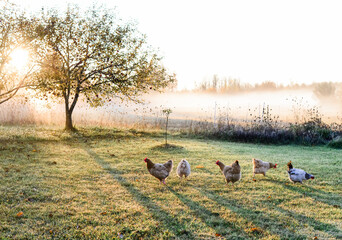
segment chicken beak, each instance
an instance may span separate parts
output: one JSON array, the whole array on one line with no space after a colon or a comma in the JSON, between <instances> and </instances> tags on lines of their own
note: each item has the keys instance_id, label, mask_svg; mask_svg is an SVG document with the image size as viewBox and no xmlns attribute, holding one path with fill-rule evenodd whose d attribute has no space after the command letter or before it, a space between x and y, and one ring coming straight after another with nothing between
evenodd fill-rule
<instances>
[{"instance_id":1,"label":"chicken beak","mask_svg":"<svg viewBox=\"0 0 342 240\"><path fill-rule=\"evenodd\" d=\"M314 176L311 176L311 179L314 179Z\"/></svg>"}]
</instances>

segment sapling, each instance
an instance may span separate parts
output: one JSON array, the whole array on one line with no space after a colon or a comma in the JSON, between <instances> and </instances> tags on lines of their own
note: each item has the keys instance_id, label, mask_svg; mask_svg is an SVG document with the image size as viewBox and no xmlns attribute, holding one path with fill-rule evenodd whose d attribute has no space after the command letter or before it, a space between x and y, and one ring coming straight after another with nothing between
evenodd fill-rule
<instances>
[{"instance_id":1,"label":"sapling","mask_svg":"<svg viewBox=\"0 0 342 240\"><path fill-rule=\"evenodd\" d=\"M169 115L173 112L172 111L171 109L164 109L163 108L162 113L165 114L166 118L165 133L165 144L166 148L168 146L167 142L167 138L168 124Z\"/></svg>"}]
</instances>

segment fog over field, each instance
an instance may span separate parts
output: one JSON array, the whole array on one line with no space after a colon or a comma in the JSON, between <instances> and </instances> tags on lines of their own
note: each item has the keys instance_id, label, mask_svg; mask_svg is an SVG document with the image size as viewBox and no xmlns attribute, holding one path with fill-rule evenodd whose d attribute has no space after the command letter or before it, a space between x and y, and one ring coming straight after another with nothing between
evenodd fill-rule
<instances>
[{"instance_id":1,"label":"fog over field","mask_svg":"<svg viewBox=\"0 0 342 240\"><path fill-rule=\"evenodd\" d=\"M142 123L157 124L163 121L162 110L169 108L173 111L170 116L172 126L172 120L183 120L216 121L221 117L242 121L251 121L255 117L262 116L264 110L268 109L272 117L279 116L279 119L285 122L289 122L294 121L296 116L300 118L304 116L309 109L316 108L324 121L328 123L333 122L339 122L338 116L341 112L341 104L339 104L339 99L333 98L327 99L323 101L319 99L309 90L280 90L276 91L260 91L244 93L230 94L218 94L186 92L156 93L146 95L141 98L146 100L144 103L121 102L120 100L114 99L101 107L95 108L91 107L84 102L79 102L75 109L74 118L76 125L100 125L105 126L128 125ZM26 101L14 99L6 104L0 105L0 122L5 123L28 123L63 124L65 120L64 105L54 102L48 102L32 97Z\"/></svg>"},{"instance_id":2,"label":"fog over field","mask_svg":"<svg viewBox=\"0 0 342 240\"><path fill-rule=\"evenodd\" d=\"M234 94L214 94L192 93L183 94L181 93L172 93L157 95L153 95L146 97L150 102L149 106L154 108L162 106L173 109L172 117L177 118L184 119L201 120L205 119L214 121L215 117L223 116L243 120L251 120L251 116L262 115L263 107L266 111L268 107L272 116L279 116L280 119L286 122L294 121L294 115L303 115L308 109L317 108L324 121L329 122L338 121L338 115L342 109L337 99L332 98L322 101L315 96L312 91L306 90L281 90L279 91L263 91Z\"/></svg>"}]
</instances>

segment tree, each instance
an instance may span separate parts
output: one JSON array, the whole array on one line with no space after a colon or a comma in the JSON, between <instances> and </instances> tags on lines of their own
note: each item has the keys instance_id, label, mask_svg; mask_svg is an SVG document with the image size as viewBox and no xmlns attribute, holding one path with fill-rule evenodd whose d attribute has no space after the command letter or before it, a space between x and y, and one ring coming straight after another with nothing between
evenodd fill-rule
<instances>
[{"instance_id":1,"label":"tree","mask_svg":"<svg viewBox=\"0 0 342 240\"><path fill-rule=\"evenodd\" d=\"M6 1L0 1L0 7L2 10L0 16L0 104L1 104L9 100L16 95L19 90L20 89L27 86L28 82L27 81L31 72L32 68L27 68L22 71L24 72L19 72L10 64L11 60L11 55L15 49L19 48L28 48L29 41L26 37L25 32L27 32L27 29L30 24L29 20L25 18L24 13L20 11L14 6L16 5L11 4Z\"/></svg>"},{"instance_id":2,"label":"tree","mask_svg":"<svg viewBox=\"0 0 342 240\"><path fill-rule=\"evenodd\" d=\"M147 45L146 36L139 33L133 24L123 23L118 19L113 11L94 7L83 13L78 7L69 5L67 10L61 13L54 10L48 10L43 13L35 32L36 43L37 61L40 67L40 71L35 77L37 88L45 95L60 98L64 100L66 117L65 130L75 130L72 121L72 114L78 101L82 95L91 106L98 106L114 97L129 100L139 101L138 97L143 93L153 90L161 90L174 80L175 76L167 74L166 70L161 64L161 58Z\"/></svg>"},{"instance_id":3,"label":"tree","mask_svg":"<svg viewBox=\"0 0 342 240\"><path fill-rule=\"evenodd\" d=\"M165 132L165 146L167 147L168 145L167 140L168 128L169 116L172 112L172 110L170 109L163 109L162 111L163 115L164 113L166 117Z\"/></svg>"},{"instance_id":4,"label":"tree","mask_svg":"<svg viewBox=\"0 0 342 240\"><path fill-rule=\"evenodd\" d=\"M336 89L336 84L332 82L322 82L320 83L315 83L314 85L314 89L313 91L317 98L318 97L320 99L326 99L335 95Z\"/></svg>"}]
</instances>

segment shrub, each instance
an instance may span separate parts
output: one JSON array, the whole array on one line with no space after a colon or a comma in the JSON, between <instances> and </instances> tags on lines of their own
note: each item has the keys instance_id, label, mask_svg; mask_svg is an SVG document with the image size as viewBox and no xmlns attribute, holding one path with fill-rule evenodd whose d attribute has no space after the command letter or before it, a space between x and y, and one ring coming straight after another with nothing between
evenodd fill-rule
<instances>
[{"instance_id":1,"label":"shrub","mask_svg":"<svg viewBox=\"0 0 342 240\"><path fill-rule=\"evenodd\" d=\"M340 137L337 138L329 142L327 146L331 148L340 149L342 149L342 138Z\"/></svg>"},{"instance_id":2,"label":"shrub","mask_svg":"<svg viewBox=\"0 0 342 240\"><path fill-rule=\"evenodd\" d=\"M340 134L341 130L341 124L334 124L328 125L322 121L322 116L319 112L317 107L310 108L300 112L304 115L300 117L301 121L293 123L284 123L279 120L279 116L273 116L271 112L273 110L268 106L264 106L260 115L255 111L250 111L249 117L253 120L241 122L230 120L225 116L219 116L217 125L211 123L206 121L202 122L192 122L191 126L188 130L188 134L214 139L227 140L239 142L273 144L292 144L315 145L321 145L326 144L331 141L334 137Z\"/></svg>"}]
</instances>

